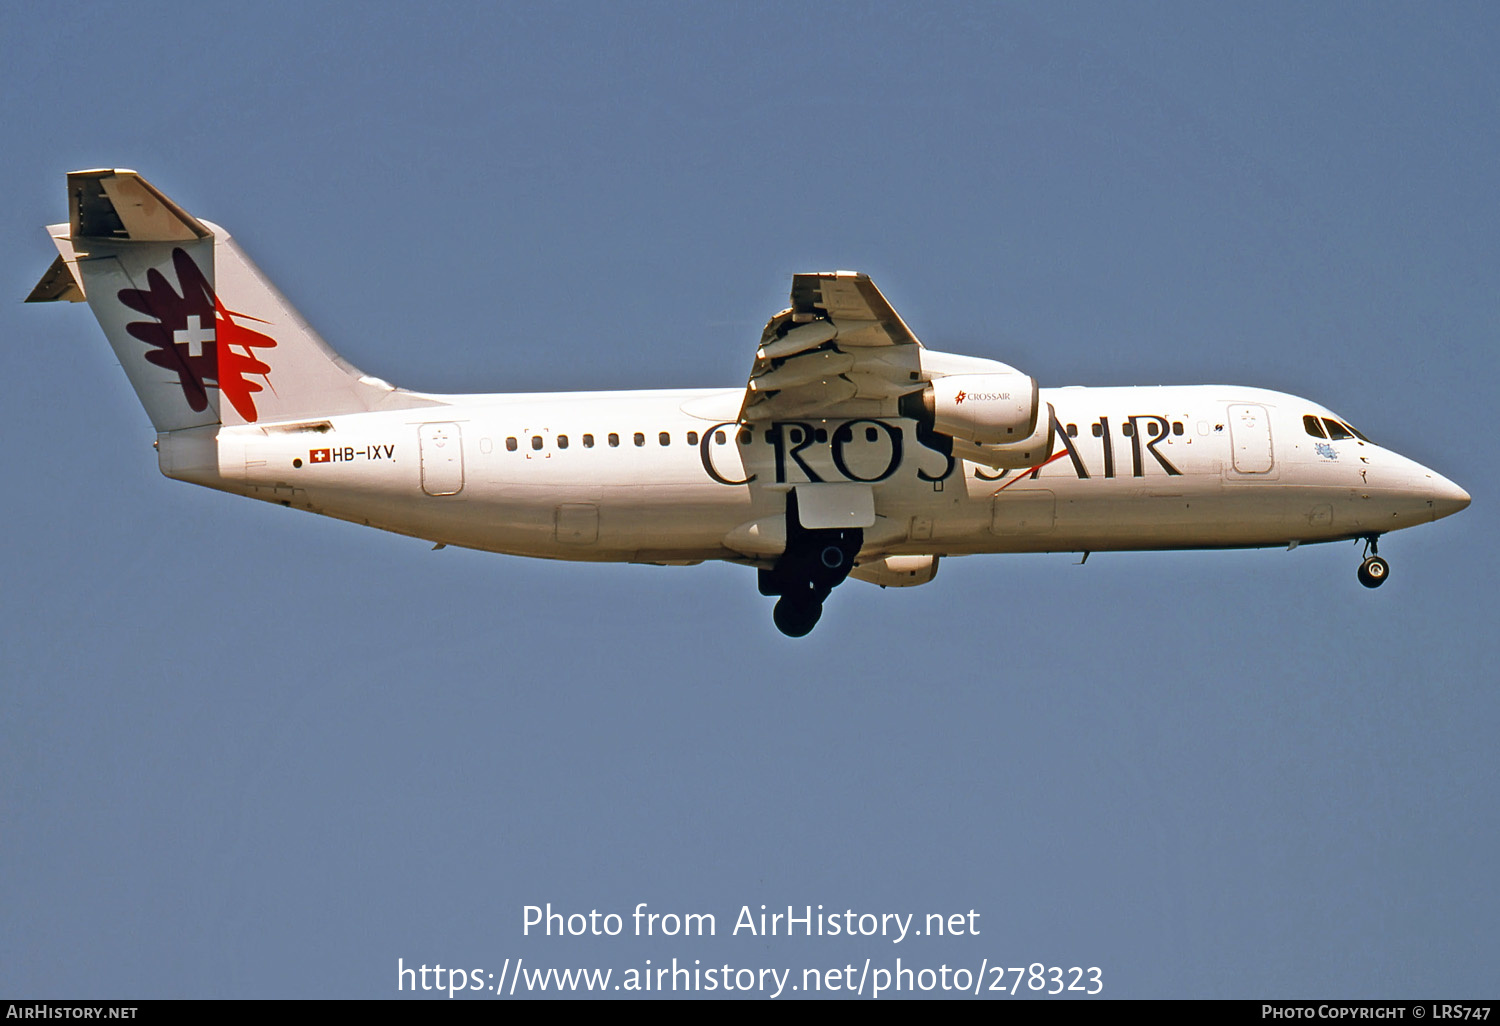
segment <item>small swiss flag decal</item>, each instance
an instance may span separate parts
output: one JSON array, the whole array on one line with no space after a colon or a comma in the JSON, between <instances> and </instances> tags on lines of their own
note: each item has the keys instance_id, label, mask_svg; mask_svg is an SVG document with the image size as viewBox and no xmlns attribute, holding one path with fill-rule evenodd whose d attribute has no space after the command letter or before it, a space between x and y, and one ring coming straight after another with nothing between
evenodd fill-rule
<instances>
[{"instance_id":1,"label":"small swiss flag decal","mask_svg":"<svg viewBox=\"0 0 1500 1026\"><path fill-rule=\"evenodd\" d=\"M322 449L314 449L309 451L309 459L311 463L326 463L330 461L330 450L326 448Z\"/></svg>"}]
</instances>

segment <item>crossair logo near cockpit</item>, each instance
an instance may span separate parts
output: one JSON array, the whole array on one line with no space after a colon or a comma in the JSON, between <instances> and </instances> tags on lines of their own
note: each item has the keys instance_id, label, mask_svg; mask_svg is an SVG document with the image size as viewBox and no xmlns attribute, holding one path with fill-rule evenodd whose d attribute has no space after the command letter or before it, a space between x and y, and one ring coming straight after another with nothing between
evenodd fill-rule
<instances>
[{"instance_id":1,"label":"crossair logo near cockpit","mask_svg":"<svg viewBox=\"0 0 1500 1026\"><path fill-rule=\"evenodd\" d=\"M265 389L261 383L249 379L249 374L269 379L270 366L256 356L254 350L275 348L277 341L234 320L266 321L225 309L194 260L182 248L173 248L172 261L181 289L180 296L163 273L153 267L146 274L147 289L122 289L118 293L119 302L156 320L129 322L127 332L153 348L145 354L146 360L176 374L186 402L193 411L200 412L208 407L208 388L215 387L247 423L259 419L253 396Z\"/></svg>"}]
</instances>

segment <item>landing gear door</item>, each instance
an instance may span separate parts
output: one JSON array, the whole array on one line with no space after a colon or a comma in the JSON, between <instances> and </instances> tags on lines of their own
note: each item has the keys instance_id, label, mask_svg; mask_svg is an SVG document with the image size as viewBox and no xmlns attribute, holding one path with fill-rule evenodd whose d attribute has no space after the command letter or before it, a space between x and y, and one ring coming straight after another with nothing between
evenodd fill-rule
<instances>
[{"instance_id":1,"label":"landing gear door","mask_svg":"<svg viewBox=\"0 0 1500 1026\"><path fill-rule=\"evenodd\" d=\"M795 488L800 526L807 529L864 528L874 526L876 519L873 488L870 484L848 483L817 483L799 485Z\"/></svg>"},{"instance_id":2,"label":"landing gear door","mask_svg":"<svg viewBox=\"0 0 1500 1026\"><path fill-rule=\"evenodd\" d=\"M423 491L432 496L456 495L464 488L463 458L460 426L455 423L427 423L419 426L419 442L421 465L421 480Z\"/></svg>"}]
</instances>

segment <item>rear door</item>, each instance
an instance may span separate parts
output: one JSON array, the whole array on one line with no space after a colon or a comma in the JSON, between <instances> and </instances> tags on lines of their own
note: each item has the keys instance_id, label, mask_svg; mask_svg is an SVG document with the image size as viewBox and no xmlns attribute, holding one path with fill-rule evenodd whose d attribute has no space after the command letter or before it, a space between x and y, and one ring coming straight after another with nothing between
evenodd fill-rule
<instances>
[{"instance_id":1,"label":"rear door","mask_svg":"<svg viewBox=\"0 0 1500 1026\"><path fill-rule=\"evenodd\" d=\"M428 423L419 426L419 442L421 465L421 479L423 491L432 496L455 495L464 487L464 472L460 426L455 423Z\"/></svg>"}]
</instances>

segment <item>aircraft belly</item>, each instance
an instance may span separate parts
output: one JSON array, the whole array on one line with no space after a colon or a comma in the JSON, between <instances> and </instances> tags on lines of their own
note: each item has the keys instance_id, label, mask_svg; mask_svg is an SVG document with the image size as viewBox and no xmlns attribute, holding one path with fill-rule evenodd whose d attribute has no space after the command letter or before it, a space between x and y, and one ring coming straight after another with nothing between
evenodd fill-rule
<instances>
[{"instance_id":1,"label":"aircraft belly","mask_svg":"<svg viewBox=\"0 0 1500 1026\"><path fill-rule=\"evenodd\" d=\"M723 538L739 524L752 517L750 490L663 484L630 486L614 489L600 502L600 546L616 554L610 558L630 559L643 552L665 559L670 553L682 553L681 558L718 558L732 554L723 546Z\"/></svg>"},{"instance_id":2,"label":"aircraft belly","mask_svg":"<svg viewBox=\"0 0 1500 1026\"><path fill-rule=\"evenodd\" d=\"M910 537L898 551L949 554L989 552L1087 551L1266 545L1342 536L1323 510L1314 513L1315 507L1327 504L1322 493L1300 494L1281 485L1224 487L1217 473L1153 479L1098 480L1046 475L1005 488L970 489L964 507L986 504L982 527L973 513L933 518L928 541Z\"/></svg>"},{"instance_id":3,"label":"aircraft belly","mask_svg":"<svg viewBox=\"0 0 1500 1026\"><path fill-rule=\"evenodd\" d=\"M658 559L693 560L733 556L722 544L722 538L747 515L733 504L686 501L668 509L658 503L671 501L650 495L651 489L636 486L588 491L515 490L502 494L481 495L477 489L462 502L442 502L425 495L320 490L311 496L314 511L381 529L449 544L511 554L584 561L630 561L643 551Z\"/></svg>"}]
</instances>

